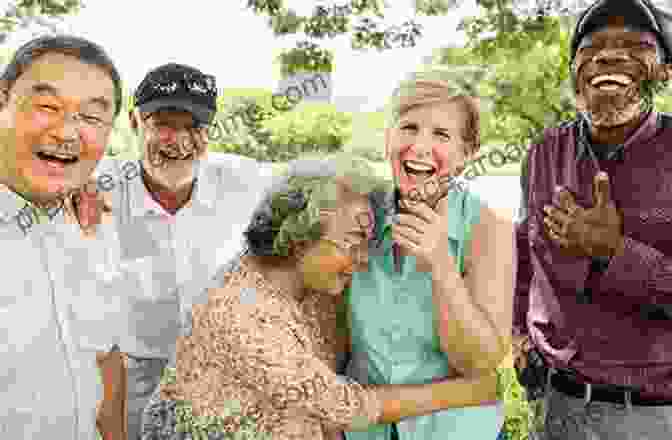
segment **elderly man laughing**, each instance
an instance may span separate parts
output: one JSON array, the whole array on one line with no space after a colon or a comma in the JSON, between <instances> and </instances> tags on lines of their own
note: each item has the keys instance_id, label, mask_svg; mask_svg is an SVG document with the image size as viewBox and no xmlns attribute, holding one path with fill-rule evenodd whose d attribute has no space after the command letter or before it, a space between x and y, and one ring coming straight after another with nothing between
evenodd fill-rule
<instances>
[{"instance_id":1,"label":"elderly man laughing","mask_svg":"<svg viewBox=\"0 0 672 440\"><path fill-rule=\"evenodd\" d=\"M521 381L528 389L535 416L532 437L538 439L672 439L672 320L669 313L672 302L672 226L669 200L672 177L668 171L672 166L672 117L653 111L652 100L660 81L669 78L665 64L671 60L670 15L652 6L647 0L600 0L588 8L579 18L572 41L572 73L576 88L578 119L546 131L542 142L532 146L522 174L523 199L518 234L518 271L515 327L523 336L523 350L517 361Z\"/></svg>"}]
</instances>

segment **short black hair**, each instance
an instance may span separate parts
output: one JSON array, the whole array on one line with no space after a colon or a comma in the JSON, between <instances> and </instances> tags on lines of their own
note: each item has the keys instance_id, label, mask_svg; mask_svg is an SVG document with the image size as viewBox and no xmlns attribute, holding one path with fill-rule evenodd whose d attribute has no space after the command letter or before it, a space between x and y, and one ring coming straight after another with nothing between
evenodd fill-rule
<instances>
[{"instance_id":1,"label":"short black hair","mask_svg":"<svg viewBox=\"0 0 672 440\"><path fill-rule=\"evenodd\" d=\"M84 63L100 67L109 74L113 82L115 93L115 110L114 115L116 119L121 110L123 92L121 78L115 65L102 47L86 39L70 35L50 35L36 38L29 41L16 50L0 77L0 81L5 81L10 89L18 79L38 58L47 53L60 53L75 57Z\"/></svg>"}]
</instances>

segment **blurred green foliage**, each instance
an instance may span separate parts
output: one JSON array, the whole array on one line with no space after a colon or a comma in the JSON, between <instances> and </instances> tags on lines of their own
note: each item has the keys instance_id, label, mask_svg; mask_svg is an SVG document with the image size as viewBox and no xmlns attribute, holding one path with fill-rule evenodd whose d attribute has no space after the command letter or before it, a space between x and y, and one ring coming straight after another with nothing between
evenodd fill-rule
<instances>
[{"instance_id":1,"label":"blurred green foliage","mask_svg":"<svg viewBox=\"0 0 672 440\"><path fill-rule=\"evenodd\" d=\"M84 5L82 1L78 0L20 0L3 5L4 10L0 10L0 44L4 43L10 34L18 28L25 28L31 25L36 24L46 28L52 31L56 31L55 22L67 15L77 13Z\"/></svg>"}]
</instances>

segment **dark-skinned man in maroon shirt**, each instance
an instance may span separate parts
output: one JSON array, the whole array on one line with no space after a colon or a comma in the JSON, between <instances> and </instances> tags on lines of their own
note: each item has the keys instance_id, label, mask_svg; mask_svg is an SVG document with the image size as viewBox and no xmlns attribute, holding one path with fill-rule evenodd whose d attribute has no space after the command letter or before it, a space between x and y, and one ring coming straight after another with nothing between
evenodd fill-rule
<instances>
[{"instance_id":1,"label":"dark-skinned man in maroon shirt","mask_svg":"<svg viewBox=\"0 0 672 440\"><path fill-rule=\"evenodd\" d=\"M609 440L631 439L672 440L672 116L654 112L651 102L657 87L668 81L672 54L671 15L643 0L599 0L580 15L572 40L572 70L577 100L577 119L545 131L543 138L532 146L523 167L521 216L518 226L518 269L514 330L518 333L520 348L516 361L519 377L526 387L534 414L530 437L534 439Z\"/></svg>"}]
</instances>

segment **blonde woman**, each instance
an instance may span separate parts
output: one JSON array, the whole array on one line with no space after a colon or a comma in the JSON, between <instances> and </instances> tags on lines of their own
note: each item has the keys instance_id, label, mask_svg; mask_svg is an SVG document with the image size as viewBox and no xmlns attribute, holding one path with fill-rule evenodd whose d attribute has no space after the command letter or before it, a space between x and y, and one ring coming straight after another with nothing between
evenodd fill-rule
<instances>
[{"instance_id":1,"label":"blonde woman","mask_svg":"<svg viewBox=\"0 0 672 440\"><path fill-rule=\"evenodd\" d=\"M365 430L373 424L397 422L404 417L418 416L445 408L475 404L494 398L495 380L493 376L422 385L402 385L364 386L336 373L343 368L341 355L347 351L347 326L337 318L343 305L342 294L353 273L366 269L366 225L372 225L368 193L380 187L370 171L352 164L345 173L316 171L312 177L292 177L286 187L276 188L258 210L247 232L246 251L224 275L220 288L210 290L207 304L194 307L192 333L178 343L176 382L163 388L152 400L145 413L143 428L143 440L187 438L176 429L185 405L197 416L218 416L207 437L221 439L247 430L251 419L254 432L270 435L273 440L321 440L341 438L343 430ZM232 404L241 412L237 416L225 413ZM311 174L304 169L293 174ZM186 426L192 433L196 426ZM314 162L323 168L325 162Z\"/></svg>"},{"instance_id":2,"label":"blonde woman","mask_svg":"<svg viewBox=\"0 0 672 440\"><path fill-rule=\"evenodd\" d=\"M437 79L431 75L415 77L401 85L393 103L393 122L386 132L386 153L396 181L396 191L376 196L374 237L370 242L368 271L355 272L347 297L352 335L352 361L348 373L360 383L377 385L426 383L443 378L477 378L492 375L509 352L514 278L514 235L512 221L500 218L453 178L462 172L480 148L478 100L464 94L453 82ZM503 405L494 397L488 402L482 401L387 425L380 424L362 432L347 432L347 440L442 440L447 439L494 440L503 425Z\"/></svg>"}]
</instances>

